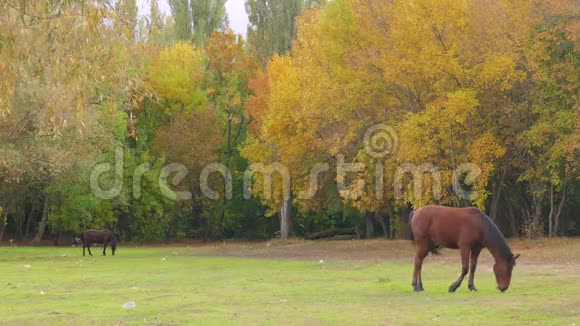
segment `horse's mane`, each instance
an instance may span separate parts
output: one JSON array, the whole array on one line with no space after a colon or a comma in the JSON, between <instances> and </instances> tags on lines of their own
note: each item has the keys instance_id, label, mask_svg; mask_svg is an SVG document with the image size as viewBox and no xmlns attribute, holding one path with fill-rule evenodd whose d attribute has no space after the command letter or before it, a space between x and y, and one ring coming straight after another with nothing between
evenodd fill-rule
<instances>
[{"instance_id":1,"label":"horse's mane","mask_svg":"<svg viewBox=\"0 0 580 326\"><path fill-rule=\"evenodd\" d=\"M492 245L498 252L501 257L507 260L512 256L512 252L500 230L495 224L487 215L482 212L480 216L484 226L485 232L484 238L487 243Z\"/></svg>"}]
</instances>

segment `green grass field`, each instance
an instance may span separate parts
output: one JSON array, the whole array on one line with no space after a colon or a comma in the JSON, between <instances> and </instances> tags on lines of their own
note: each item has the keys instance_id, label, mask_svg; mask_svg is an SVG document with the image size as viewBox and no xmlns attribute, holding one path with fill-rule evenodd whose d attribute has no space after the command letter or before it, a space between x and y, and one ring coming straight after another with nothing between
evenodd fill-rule
<instances>
[{"instance_id":1,"label":"green grass field","mask_svg":"<svg viewBox=\"0 0 580 326\"><path fill-rule=\"evenodd\" d=\"M457 276L459 269L457 251L446 250L442 257L428 258L424 266L423 277L425 293L413 293L410 285L413 248L407 243L378 240L375 241L279 242L241 245L237 244L190 247L182 246L150 247L120 246L116 256L100 256L100 248L93 248L94 257L82 257L81 249L68 247L0 247L0 325L52 324L139 325L225 324L380 325L527 324L580 325L580 290L579 255L580 240L520 244L521 262L516 268L510 289L503 294L496 290L489 256L482 257L476 276L478 292L470 293L465 282L455 294L446 293L448 286ZM128 310L121 305L134 300L136 307Z\"/></svg>"}]
</instances>

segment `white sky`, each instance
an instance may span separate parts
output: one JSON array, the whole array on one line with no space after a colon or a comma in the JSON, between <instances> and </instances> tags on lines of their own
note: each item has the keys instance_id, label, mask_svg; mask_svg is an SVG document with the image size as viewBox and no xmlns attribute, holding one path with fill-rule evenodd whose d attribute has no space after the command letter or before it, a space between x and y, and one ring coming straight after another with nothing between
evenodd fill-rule
<instances>
[{"instance_id":1,"label":"white sky","mask_svg":"<svg viewBox=\"0 0 580 326\"><path fill-rule=\"evenodd\" d=\"M226 5L225 4L230 24L230 26L235 33L245 35L247 30L248 20L247 14L245 10L245 0L227 0ZM148 15L150 10L150 0L137 0L137 4L139 12L139 15ZM168 0L157 0L159 5L160 10L166 15L170 15L170 8L168 4Z\"/></svg>"}]
</instances>

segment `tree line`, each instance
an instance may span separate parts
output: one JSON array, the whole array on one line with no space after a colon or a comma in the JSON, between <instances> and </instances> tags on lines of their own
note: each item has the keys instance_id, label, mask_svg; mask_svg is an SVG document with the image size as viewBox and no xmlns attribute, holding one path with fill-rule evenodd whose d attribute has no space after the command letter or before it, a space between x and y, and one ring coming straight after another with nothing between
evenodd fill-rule
<instances>
[{"instance_id":1,"label":"tree line","mask_svg":"<svg viewBox=\"0 0 580 326\"><path fill-rule=\"evenodd\" d=\"M406 215L415 207L430 204L480 207L510 236L578 235L580 131L578 28L580 24L578 3L569 0L525 1L518 5L506 0L385 1L373 0L304 1L300 0L247 0L246 5L250 24L245 38L230 31L224 0L168 0L172 15L164 16L156 0L150 0L150 15L138 17L136 0L98 1L0 1L0 235L30 241L67 238L89 227L114 228L123 240L246 239L299 236L330 229L355 227L361 236L402 236ZM246 172L256 165L282 167L269 178L254 173L252 189L244 189ZM95 194L95 182L99 189L119 189L111 198ZM187 171L178 178L179 170L168 173L167 167L177 163ZM206 173L212 163L228 171ZM103 163L112 168L97 175L95 169ZM217 194L217 198L209 198L203 182ZM179 201L166 193L188 193ZM262 190L271 180L271 192Z\"/></svg>"}]
</instances>

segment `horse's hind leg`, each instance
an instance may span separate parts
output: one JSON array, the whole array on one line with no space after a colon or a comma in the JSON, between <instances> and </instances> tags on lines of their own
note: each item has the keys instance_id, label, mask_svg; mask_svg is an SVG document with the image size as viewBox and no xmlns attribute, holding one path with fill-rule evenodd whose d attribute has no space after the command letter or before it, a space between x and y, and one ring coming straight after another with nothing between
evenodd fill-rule
<instances>
[{"instance_id":1,"label":"horse's hind leg","mask_svg":"<svg viewBox=\"0 0 580 326\"><path fill-rule=\"evenodd\" d=\"M482 249L481 247L475 247L471 250L470 273L468 283L468 287L470 291L477 291L477 290L474 285L474 274L476 269L478 257Z\"/></svg>"},{"instance_id":2,"label":"horse's hind leg","mask_svg":"<svg viewBox=\"0 0 580 326\"><path fill-rule=\"evenodd\" d=\"M414 271L413 276L413 280L412 284L415 292L424 291L422 284L421 271L424 258L428 255L428 244L424 241L417 241L417 250L415 260Z\"/></svg>"},{"instance_id":3,"label":"horse's hind leg","mask_svg":"<svg viewBox=\"0 0 580 326\"><path fill-rule=\"evenodd\" d=\"M90 245L91 244L87 245L87 248L90 256L93 256L90 247L91 249Z\"/></svg>"},{"instance_id":4,"label":"horse's hind leg","mask_svg":"<svg viewBox=\"0 0 580 326\"><path fill-rule=\"evenodd\" d=\"M86 246L83 245L83 256L85 256L85 250Z\"/></svg>"},{"instance_id":5,"label":"horse's hind leg","mask_svg":"<svg viewBox=\"0 0 580 326\"><path fill-rule=\"evenodd\" d=\"M468 272L469 262L470 248L467 246L461 246L460 249L461 258L462 262L462 268L461 273L459 277L455 282L451 284L449 288L449 292L455 292L458 287L460 287L461 284L465 276Z\"/></svg>"},{"instance_id":6,"label":"horse's hind leg","mask_svg":"<svg viewBox=\"0 0 580 326\"><path fill-rule=\"evenodd\" d=\"M106 250L108 243L109 242L104 242L103 249L103 256L106 256Z\"/></svg>"}]
</instances>

